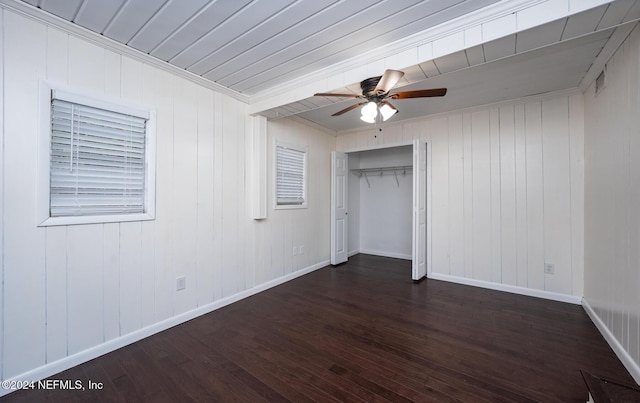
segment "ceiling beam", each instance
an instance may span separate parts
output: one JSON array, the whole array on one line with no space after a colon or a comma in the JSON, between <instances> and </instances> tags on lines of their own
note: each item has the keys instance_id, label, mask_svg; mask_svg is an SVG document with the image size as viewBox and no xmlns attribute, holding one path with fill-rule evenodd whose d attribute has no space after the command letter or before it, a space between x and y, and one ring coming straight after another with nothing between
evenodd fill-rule
<instances>
[{"instance_id":1,"label":"ceiling beam","mask_svg":"<svg viewBox=\"0 0 640 403\"><path fill-rule=\"evenodd\" d=\"M271 88L250 97L249 114L258 114L280 106L306 99L318 92L326 92L347 86L378 74L385 69L402 69L425 62L500 38L504 37L609 3L614 0L505 0L474 12L359 56L318 71L313 72L279 86Z\"/></svg>"}]
</instances>

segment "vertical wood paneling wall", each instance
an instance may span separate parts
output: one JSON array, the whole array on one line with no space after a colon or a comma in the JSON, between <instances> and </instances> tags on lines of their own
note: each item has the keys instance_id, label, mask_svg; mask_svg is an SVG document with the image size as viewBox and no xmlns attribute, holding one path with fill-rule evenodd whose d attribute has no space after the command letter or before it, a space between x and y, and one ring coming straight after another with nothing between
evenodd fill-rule
<instances>
[{"instance_id":1,"label":"vertical wood paneling wall","mask_svg":"<svg viewBox=\"0 0 640 403\"><path fill-rule=\"evenodd\" d=\"M192 311L259 286L329 262L329 176L330 152L335 146L335 138L297 122L285 120L268 125L269 136L309 147L309 209L273 211L271 203L267 220L252 221L247 186L247 129L251 123L245 104L151 66L116 53L0 7L0 68L2 101L0 155L0 209L3 283L0 292L1 378L8 379L42 367ZM83 90L152 106L157 109L157 179L156 219L152 221L38 228L35 223L37 147L38 82L40 78ZM186 290L175 291L177 276L186 276ZM292 255L293 247L304 246L302 254Z\"/></svg>"},{"instance_id":2,"label":"vertical wood paneling wall","mask_svg":"<svg viewBox=\"0 0 640 403\"><path fill-rule=\"evenodd\" d=\"M585 300L597 316L596 323L604 327L605 335L634 377L640 382L640 268L640 136L640 124L640 30L638 25L606 64L606 87L596 96L593 84L585 94Z\"/></svg>"},{"instance_id":3,"label":"vertical wood paneling wall","mask_svg":"<svg viewBox=\"0 0 640 403\"><path fill-rule=\"evenodd\" d=\"M503 288L539 291L568 296L568 300L577 301L583 295L583 234L584 190L583 149L584 145L583 98L579 92L564 92L438 115L406 123L384 127L381 134L377 129L341 135L337 139L337 149L341 151L360 150L384 145L403 144L417 138L429 143L428 173L431 177L431 273L449 278L497 285ZM544 274L545 261L555 265L555 274Z\"/></svg>"},{"instance_id":4,"label":"vertical wood paneling wall","mask_svg":"<svg viewBox=\"0 0 640 403\"><path fill-rule=\"evenodd\" d=\"M328 260L330 256L330 192L331 152L335 147L335 137L319 132L291 118L268 122L267 126L268 138L268 167L269 189L267 210L272 219L256 222L257 240L262 240L256 245L255 264L255 282L260 283L292 273L300 269ZM274 210L275 198L273 191L275 184L275 167L274 154L276 140L308 148L308 170L307 195L309 208L301 209L282 209ZM303 252L299 253L302 245Z\"/></svg>"}]
</instances>

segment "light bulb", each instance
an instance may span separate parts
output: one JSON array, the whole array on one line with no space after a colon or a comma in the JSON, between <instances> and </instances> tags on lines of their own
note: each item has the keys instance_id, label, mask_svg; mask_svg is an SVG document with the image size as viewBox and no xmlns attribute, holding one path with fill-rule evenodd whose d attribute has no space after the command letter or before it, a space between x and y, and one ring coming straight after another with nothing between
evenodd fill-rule
<instances>
[{"instance_id":1,"label":"light bulb","mask_svg":"<svg viewBox=\"0 0 640 403\"><path fill-rule=\"evenodd\" d=\"M380 108L380 112L384 121L385 121L392 116L397 112L397 109L396 109L385 103Z\"/></svg>"}]
</instances>

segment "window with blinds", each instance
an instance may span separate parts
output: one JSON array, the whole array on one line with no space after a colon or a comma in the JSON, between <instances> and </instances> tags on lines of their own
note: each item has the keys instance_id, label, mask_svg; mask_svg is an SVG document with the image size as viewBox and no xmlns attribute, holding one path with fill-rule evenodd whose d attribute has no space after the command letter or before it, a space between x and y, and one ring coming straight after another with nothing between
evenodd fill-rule
<instances>
[{"instance_id":1,"label":"window with blinds","mask_svg":"<svg viewBox=\"0 0 640 403\"><path fill-rule=\"evenodd\" d=\"M305 205L306 199L306 151L296 148L278 144L276 147L276 206L301 206Z\"/></svg>"},{"instance_id":2,"label":"window with blinds","mask_svg":"<svg viewBox=\"0 0 640 403\"><path fill-rule=\"evenodd\" d=\"M67 224L142 220L154 218L153 199L155 195L154 174L149 158L149 140L152 114L148 111L67 92L54 90L50 92L48 117L49 123L47 151L48 167L48 210L40 225L63 225Z\"/></svg>"},{"instance_id":3,"label":"window with blinds","mask_svg":"<svg viewBox=\"0 0 640 403\"><path fill-rule=\"evenodd\" d=\"M52 123L50 164L50 217L65 216L140 213L144 212L145 168L145 131L146 119L77 104L53 98L52 105Z\"/></svg>"}]
</instances>

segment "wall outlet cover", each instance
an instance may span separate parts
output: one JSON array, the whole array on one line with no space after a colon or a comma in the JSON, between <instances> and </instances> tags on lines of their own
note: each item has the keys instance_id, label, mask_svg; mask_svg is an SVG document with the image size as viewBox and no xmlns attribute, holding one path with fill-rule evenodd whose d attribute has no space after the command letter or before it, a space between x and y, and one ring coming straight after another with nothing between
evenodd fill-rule
<instances>
[{"instance_id":1,"label":"wall outlet cover","mask_svg":"<svg viewBox=\"0 0 640 403\"><path fill-rule=\"evenodd\" d=\"M177 291L184 290L186 287L186 278L185 276L181 276L176 278L176 289Z\"/></svg>"},{"instance_id":2,"label":"wall outlet cover","mask_svg":"<svg viewBox=\"0 0 640 403\"><path fill-rule=\"evenodd\" d=\"M545 263L544 268L544 272L547 274L554 274L555 270L554 264L552 263Z\"/></svg>"}]
</instances>

